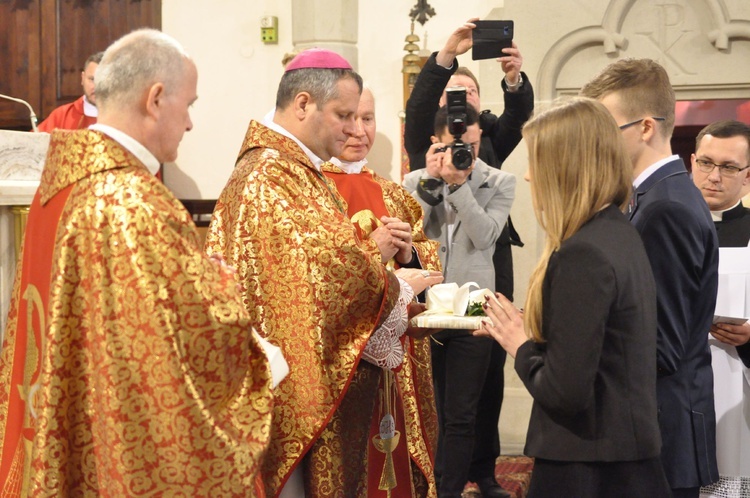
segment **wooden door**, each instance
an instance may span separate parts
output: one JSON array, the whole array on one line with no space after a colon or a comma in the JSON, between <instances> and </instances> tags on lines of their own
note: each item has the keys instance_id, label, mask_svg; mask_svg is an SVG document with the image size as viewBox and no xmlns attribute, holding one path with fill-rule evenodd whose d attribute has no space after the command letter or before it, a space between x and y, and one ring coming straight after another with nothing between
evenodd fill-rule
<instances>
[{"instance_id":1,"label":"wooden door","mask_svg":"<svg viewBox=\"0 0 750 498\"><path fill-rule=\"evenodd\" d=\"M40 22L40 0L0 0L0 94L22 99L30 103L38 115L40 111L41 97L41 54L39 30ZM21 104L0 99L0 128L30 129L29 110Z\"/></svg>"},{"instance_id":2,"label":"wooden door","mask_svg":"<svg viewBox=\"0 0 750 498\"><path fill-rule=\"evenodd\" d=\"M85 60L92 54L105 49L113 41L134 29L148 27L161 28L161 0L0 0L0 65L6 72L0 79L0 93L27 100L34 108L41 122L57 106L73 101L82 94L80 74ZM29 129L28 111L20 104L0 101L0 128Z\"/></svg>"}]
</instances>

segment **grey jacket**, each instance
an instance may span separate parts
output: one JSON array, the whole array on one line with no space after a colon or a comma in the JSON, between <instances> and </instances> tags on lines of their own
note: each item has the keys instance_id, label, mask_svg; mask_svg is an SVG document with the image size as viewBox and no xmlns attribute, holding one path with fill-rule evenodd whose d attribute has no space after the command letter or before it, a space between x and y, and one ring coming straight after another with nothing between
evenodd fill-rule
<instances>
[{"instance_id":1,"label":"grey jacket","mask_svg":"<svg viewBox=\"0 0 750 498\"><path fill-rule=\"evenodd\" d=\"M495 244L507 220L515 194L516 179L512 174L490 167L479 158L467 183L453 193L447 193L441 184L437 189L428 191L435 199L444 194L443 201L433 206L417 192L420 180L431 178L424 169L413 171L404 177L403 185L421 205L424 211L424 230L427 237L440 242L439 256L443 267L444 282L462 285L467 282L476 282L480 287L494 290L495 278L492 258L495 248ZM446 204L456 211L456 215L452 243L448 245L448 228L446 224Z\"/></svg>"}]
</instances>

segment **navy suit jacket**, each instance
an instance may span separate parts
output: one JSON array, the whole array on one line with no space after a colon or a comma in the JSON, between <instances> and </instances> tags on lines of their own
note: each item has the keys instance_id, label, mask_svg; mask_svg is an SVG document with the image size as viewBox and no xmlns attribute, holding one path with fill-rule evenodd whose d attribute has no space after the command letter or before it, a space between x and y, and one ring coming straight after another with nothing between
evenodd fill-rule
<instances>
[{"instance_id":1,"label":"navy suit jacket","mask_svg":"<svg viewBox=\"0 0 750 498\"><path fill-rule=\"evenodd\" d=\"M629 210L630 220L641 235L654 275L657 288L657 396L660 427L663 441L662 462L671 488L686 488L709 484L718 480L715 444L715 419L711 357L708 342L708 334L714 312L718 281L718 242L715 229L707 205L689 177L681 159L666 163L645 180L635 191L635 203Z\"/></svg>"}]
</instances>

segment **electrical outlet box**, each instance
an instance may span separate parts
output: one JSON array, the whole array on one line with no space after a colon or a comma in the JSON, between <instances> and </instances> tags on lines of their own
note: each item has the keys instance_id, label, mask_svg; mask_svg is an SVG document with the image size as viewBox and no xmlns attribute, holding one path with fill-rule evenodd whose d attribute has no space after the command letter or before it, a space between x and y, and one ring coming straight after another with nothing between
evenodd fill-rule
<instances>
[{"instance_id":1,"label":"electrical outlet box","mask_svg":"<svg viewBox=\"0 0 750 498\"><path fill-rule=\"evenodd\" d=\"M268 44L273 44L278 43L278 18L275 16L265 16L261 18L261 39L263 43Z\"/></svg>"}]
</instances>

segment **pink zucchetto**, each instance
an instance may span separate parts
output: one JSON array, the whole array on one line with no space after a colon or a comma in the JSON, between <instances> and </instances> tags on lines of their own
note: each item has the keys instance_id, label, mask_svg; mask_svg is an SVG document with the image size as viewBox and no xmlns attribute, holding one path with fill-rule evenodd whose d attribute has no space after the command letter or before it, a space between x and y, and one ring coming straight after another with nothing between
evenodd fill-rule
<instances>
[{"instance_id":1,"label":"pink zucchetto","mask_svg":"<svg viewBox=\"0 0 750 498\"><path fill-rule=\"evenodd\" d=\"M319 69L344 69L351 70L352 68L348 61L338 54L329 50L317 48L313 48L304 51L295 56L286 66L285 72L300 69L316 68Z\"/></svg>"}]
</instances>

